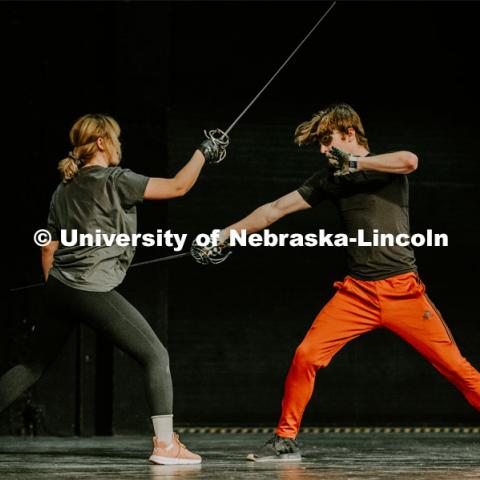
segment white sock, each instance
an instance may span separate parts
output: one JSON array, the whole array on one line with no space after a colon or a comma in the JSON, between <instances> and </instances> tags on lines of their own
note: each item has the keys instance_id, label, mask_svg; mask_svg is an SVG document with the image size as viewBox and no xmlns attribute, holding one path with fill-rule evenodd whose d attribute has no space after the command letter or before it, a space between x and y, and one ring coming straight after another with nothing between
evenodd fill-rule
<instances>
[{"instance_id":1,"label":"white sock","mask_svg":"<svg viewBox=\"0 0 480 480\"><path fill-rule=\"evenodd\" d=\"M172 442L173 432L173 414L168 415L162 415L152 416L151 418L155 435L160 441L168 445Z\"/></svg>"}]
</instances>

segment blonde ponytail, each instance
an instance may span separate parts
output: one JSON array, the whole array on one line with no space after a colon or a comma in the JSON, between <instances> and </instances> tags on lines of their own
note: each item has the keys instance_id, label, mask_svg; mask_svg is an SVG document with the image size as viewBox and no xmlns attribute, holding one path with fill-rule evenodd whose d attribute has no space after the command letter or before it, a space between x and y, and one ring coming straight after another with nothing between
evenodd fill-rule
<instances>
[{"instance_id":1,"label":"blonde ponytail","mask_svg":"<svg viewBox=\"0 0 480 480\"><path fill-rule=\"evenodd\" d=\"M58 169L61 173L63 182L67 182L71 180L74 176L78 174L79 170L79 166L80 162L78 158L74 156L72 152L69 152L68 156L60 161L58 165Z\"/></svg>"},{"instance_id":2,"label":"blonde ponytail","mask_svg":"<svg viewBox=\"0 0 480 480\"><path fill-rule=\"evenodd\" d=\"M65 183L73 179L78 173L81 167L91 159L99 150L96 142L98 138L103 138L110 141L120 149L118 138L120 134L120 128L118 124L112 117L101 114L87 114L78 119L71 128L69 136L70 141L74 148L67 156L59 162L57 167L61 174L63 183Z\"/></svg>"}]
</instances>

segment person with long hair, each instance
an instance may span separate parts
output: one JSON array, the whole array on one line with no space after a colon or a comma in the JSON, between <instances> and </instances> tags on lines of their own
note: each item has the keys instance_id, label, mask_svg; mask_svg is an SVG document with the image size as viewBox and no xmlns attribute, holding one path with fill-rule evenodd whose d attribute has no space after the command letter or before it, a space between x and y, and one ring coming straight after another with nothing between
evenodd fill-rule
<instances>
[{"instance_id":1,"label":"person with long hair","mask_svg":"<svg viewBox=\"0 0 480 480\"><path fill-rule=\"evenodd\" d=\"M28 356L23 362L8 370L0 379L0 412L6 408L26 390L34 384L53 361L79 321L83 322L107 337L118 347L139 362L145 375L147 396L154 432L154 449L149 461L158 464L199 464L202 457L189 451L180 441L173 429L173 394L168 352L141 313L115 289L123 281L135 252L134 246L107 245L75 246L61 245L60 234L62 230L93 234L98 230L108 233L135 235L137 226L136 206L146 200L166 200L183 196L194 186L205 163L216 163L225 156L225 141L222 145L210 138L203 141L190 159L173 178L151 178L120 167L121 151L119 123L110 116L101 114L87 114L78 119L71 128L70 139L73 148L58 166L62 179L52 196L47 223L53 241L42 249L41 263L45 279L45 317L40 319L36 326Z\"/></svg>"}]
</instances>

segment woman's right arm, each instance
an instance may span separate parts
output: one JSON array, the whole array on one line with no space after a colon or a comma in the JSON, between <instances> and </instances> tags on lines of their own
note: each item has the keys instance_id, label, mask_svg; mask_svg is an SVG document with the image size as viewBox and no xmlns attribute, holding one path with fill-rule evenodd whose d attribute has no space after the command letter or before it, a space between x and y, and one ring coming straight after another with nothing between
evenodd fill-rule
<instances>
[{"instance_id":1,"label":"woman's right arm","mask_svg":"<svg viewBox=\"0 0 480 480\"><path fill-rule=\"evenodd\" d=\"M188 163L172 178L150 178L147 184L144 195L144 200L158 200L175 198L183 196L190 190L197 180L202 168L205 163L205 158L200 150L196 150Z\"/></svg>"}]
</instances>

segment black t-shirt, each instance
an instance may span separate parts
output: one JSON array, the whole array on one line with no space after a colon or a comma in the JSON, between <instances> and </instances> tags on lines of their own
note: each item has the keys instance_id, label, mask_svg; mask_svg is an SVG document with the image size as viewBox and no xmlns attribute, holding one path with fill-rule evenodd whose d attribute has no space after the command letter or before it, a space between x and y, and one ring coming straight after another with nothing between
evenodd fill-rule
<instances>
[{"instance_id":1,"label":"black t-shirt","mask_svg":"<svg viewBox=\"0 0 480 480\"><path fill-rule=\"evenodd\" d=\"M97 229L106 234L135 234L137 230L136 204L141 203L149 177L118 167L103 167L99 165L81 168L79 173L69 182L59 184L52 197L48 219L48 229L52 235L52 240L60 240L60 230L75 231L79 234L88 233L94 235ZM135 250L134 246L105 245L97 246L67 246L60 243L59 248L55 253L53 265L49 274L73 288L90 291L110 291L121 283L133 258Z\"/></svg>"},{"instance_id":2,"label":"black t-shirt","mask_svg":"<svg viewBox=\"0 0 480 480\"><path fill-rule=\"evenodd\" d=\"M349 238L357 238L359 229L363 230L365 240L370 241L373 237L373 230L377 229L378 233L403 234L409 235L409 209L408 180L406 175L369 171L361 171L342 176L335 176L324 171L320 171L311 176L297 191L312 208L328 198L333 201L339 212L345 231ZM346 248L349 274L354 277L366 280L380 280L394 275L417 270L413 248L409 246L359 246L350 242Z\"/></svg>"}]
</instances>

